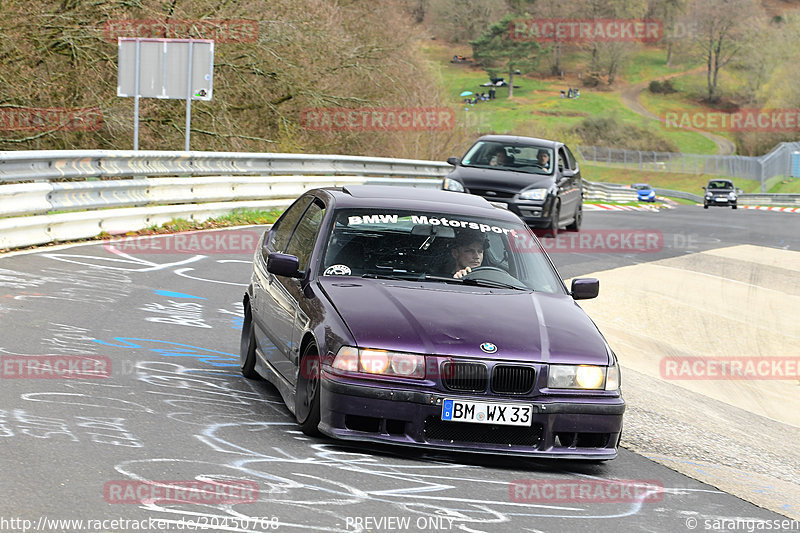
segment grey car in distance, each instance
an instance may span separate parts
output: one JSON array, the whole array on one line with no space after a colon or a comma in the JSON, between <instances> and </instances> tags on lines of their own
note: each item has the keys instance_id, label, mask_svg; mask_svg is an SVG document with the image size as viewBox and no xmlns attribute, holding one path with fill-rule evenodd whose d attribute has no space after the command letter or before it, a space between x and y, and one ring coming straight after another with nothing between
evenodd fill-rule
<instances>
[{"instance_id":1,"label":"grey car in distance","mask_svg":"<svg viewBox=\"0 0 800 533\"><path fill-rule=\"evenodd\" d=\"M488 135L480 138L473 144L462 158L451 157L446 161L456 168L444 179L443 189L458 192L464 192L480 196L496 206L506 208L517 215L532 228L541 230L537 234L545 233L554 236L563 228L577 232L581 227L583 191L580 170L577 160L566 145L556 141L527 137L500 135Z\"/></svg>"}]
</instances>

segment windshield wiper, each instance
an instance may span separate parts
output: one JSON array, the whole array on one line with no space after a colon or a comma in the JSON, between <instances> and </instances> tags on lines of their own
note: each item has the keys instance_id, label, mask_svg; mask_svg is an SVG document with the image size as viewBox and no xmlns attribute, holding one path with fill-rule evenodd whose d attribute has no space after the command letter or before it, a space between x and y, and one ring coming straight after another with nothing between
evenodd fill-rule
<instances>
[{"instance_id":1,"label":"windshield wiper","mask_svg":"<svg viewBox=\"0 0 800 533\"><path fill-rule=\"evenodd\" d=\"M501 288L506 288L525 291L533 291L530 288L503 282L492 280L483 279L475 278L471 278L467 279L462 279L463 283L468 285L481 286Z\"/></svg>"},{"instance_id":2,"label":"windshield wiper","mask_svg":"<svg viewBox=\"0 0 800 533\"><path fill-rule=\"evenodd\" d=\"M447 283L452 283L476 286L482 286L498 288L506 288L527 291L533 290L529 288L497 281L472 278L467 279L463 278L456 278L426 275L421 278L422 281L439 281Z\"/></svg>"},{"instance_id":3,"label":"windshield wiper","mask_svg":"<svg viewBox=\"0 0 800 533\"><path fill-rule=\"evenodd\" d=\"M408 275L404 276L406 277L393 274L364 273L361 277L364 278L379 279L398 280L409 281L415 279L408 277Z\"/></svg>"}]
</instances>

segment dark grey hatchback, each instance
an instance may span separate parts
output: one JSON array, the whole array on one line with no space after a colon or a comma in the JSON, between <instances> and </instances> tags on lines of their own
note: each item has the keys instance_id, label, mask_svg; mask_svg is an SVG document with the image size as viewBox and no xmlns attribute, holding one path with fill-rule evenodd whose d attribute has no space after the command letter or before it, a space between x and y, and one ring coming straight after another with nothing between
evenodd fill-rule
<instances>
[{"instance_id":1,"label":"dark grey hatchback","mask_svg":"<svg viewBox=\"0 0 800 533\"><path fill-rule=\"evenodd\" d=\"M247 378L266 378L277 388L303 432L345 439L471 452L601 460L616 457L625 406L621 393L618 360L596 327L574 300L596 297L600 282L591 278L573 280L568 291L534 233L516 215L471 195L400 187L348 186L312 190L299 197L263 237L255 254L252 279L244 297L244 319L241 341L241 371Z\"/></svg>"},{"instance_id":2,"label":"dark grey hatchback","mask_svg":"<svg viewBox=\"0 0 800 533\"><path fill-rule=\"evenodd\" d=\"M456 167L444 180L443 189L456 192L466 192L483 197L495 206L506 208L515 213L533 228L545 228L548 234L556 235L559 229L564 227L568 230L579 231L581 223L583 191L579 166L573 154L565 144L555 141L526 137L499 135L487 135L478 139L461 159L452 156L446 161Z\"/></svg>"}]
</instances>

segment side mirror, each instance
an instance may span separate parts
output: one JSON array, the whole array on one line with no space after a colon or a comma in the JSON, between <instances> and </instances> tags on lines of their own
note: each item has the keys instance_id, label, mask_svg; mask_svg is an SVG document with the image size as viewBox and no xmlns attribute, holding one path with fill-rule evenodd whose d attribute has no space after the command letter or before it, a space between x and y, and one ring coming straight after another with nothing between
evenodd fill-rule
<instances>
[{"instance_id":1,"label":"side mirror","mask_svg":"<svg viewBox=\"0 0 800 533\"><path fill-rule=\"evenodd\" d=\"M569 169L563 169L562 172L562 176L565 178L570 178L574 177L576 173L573 170Z\"/></svg>"},{"instance_id":2,"label":"side mirror","mask_svg":"<svg viewBox=\"0 0 800 533\"><path fill-rule=\"evenodd\" d=\"M704 190L706 190L706 187L704 186L701 188Z\"/></svg>"},{"instance_id":3,"label":"side mirror","mask_svg":"<svg viewBox=\"0 0 800 533\"><path fill-rule=\"evenodd\" d=\"M595 278L577 278L572 280L571 287L571 294L574 300L588 299L592 299L597 297L599 293L599 280Z\"/></svg>"},{"instance_id":4,"label":"side mirror","mask_svg":"<svg viewBox=\"0 0 800 533\"><path fill-rule=\"evenodd\" d=\"M743 193L742 189L738 188L736 188L736 190L737 194L741 194Z\"/></svg>"},{"instance_id":5,"label":"side mirror","mask_svg":"<svg viewBox=\"0 0 800 533\"><path fill-rule=\"evenodd\" d=\"M447 163L451 165L456 166L459 164L460 160L458 157L449 157L446 161Z\"/></svg>"},{"instance_id":6,"label":"side mirror","mask_svg":"<svg viewBox=\"0 0 800 533\"><path fill-rule=\"evenodd\" d=\"M275 275L296 278L302 277L302 273L299 272L299 261L297 257L292 255L279 253L270 253L267 259L267 271Z\"/></svg>"}]
</instances>

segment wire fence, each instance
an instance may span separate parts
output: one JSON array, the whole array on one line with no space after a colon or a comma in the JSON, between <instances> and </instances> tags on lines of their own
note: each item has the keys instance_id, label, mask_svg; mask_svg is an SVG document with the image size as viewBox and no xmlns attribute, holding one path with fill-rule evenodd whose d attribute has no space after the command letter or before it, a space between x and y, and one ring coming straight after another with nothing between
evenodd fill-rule
<instances>
[{"instance_id":1,"label":"wire fence","mask_svg":"<svg viewBox=\"0 0 800 533\"><path fill-rule=\"evenodd\" d=\"M580 156L587 164L602 165L620 168L694 174L706 174L760 181L764 193L766 180L778 176L793 176L798 166L793 153L800 151L800 142L779 143L772 151L762 156L709 155L615 149L592 146L576 146Z\"/></svg>"}]
</instances>

